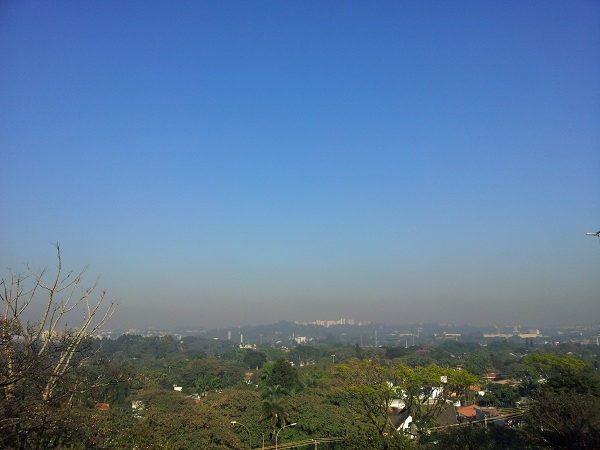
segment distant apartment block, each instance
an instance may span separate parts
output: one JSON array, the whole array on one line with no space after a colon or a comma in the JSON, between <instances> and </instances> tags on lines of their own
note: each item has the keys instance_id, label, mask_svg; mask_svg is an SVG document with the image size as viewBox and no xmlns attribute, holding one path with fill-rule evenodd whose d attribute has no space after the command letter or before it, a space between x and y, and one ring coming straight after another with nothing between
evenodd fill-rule
<instances>
[{"instance_id":1,"label":"distant apartment block","mask_svg":"<svg viewBox=\"0 0 600 450\"><path fill-rule=\"evenodd\" d=\"M327 328L331 326L340 325L354 325L361 326L370 325L370 322L366 321L356 321L353 319L342 318L337 320L318 320L311 322L303 322L295 321L296 324L303 325L316 325L323 326Z\"/></svg>"},{"instance_id":2,"label":"distant apartment block","mask_svg":"<svg viewBox=\"0 0 600 450\"><path fill-rule=\"evenodd\" d=\"M543 337L538 329L530 329L524 332L520 331L518 327L514 327L513 332L505 333L501 333L483 334L483 338L502 338L507 339L516 337L524 339L540 338Z\"/></svg>"}]
</instances>

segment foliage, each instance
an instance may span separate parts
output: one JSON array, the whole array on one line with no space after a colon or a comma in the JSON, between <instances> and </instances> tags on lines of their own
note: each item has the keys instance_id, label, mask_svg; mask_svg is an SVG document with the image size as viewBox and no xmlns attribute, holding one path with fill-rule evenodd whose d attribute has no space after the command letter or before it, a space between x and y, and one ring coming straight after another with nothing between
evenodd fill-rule
<instances>
[{"instance_id":1,"label":"foliage","mask_svg":"<svg viewBox=\"0 0 600 450\"><path fill-rule=\"evenodd\" d=\"M92 403L100 388L107 383L104 370L97 370L91 338L110 318L116 306L112 302L105 310L101 309L105 295L104 290L94 299L97 281L90 288L80 289L86 269L76 274L63 272L60 246L56 243L57 261L56 273L51 277L46 270L36 271L27 266L29 275L15 274L10 270L8 275L0 280L0 299L3 313L0 317L0 432L2 448L56 448L77 426L72 423L75 415L71 414L70 407ZM41 314L37 322L26 321L25 317L35 310L37 302L41 303Z\"/></svg>"},{"instance_id":2,"label":"foliage","mask_svg":"<svg viewBox=\"0 0 600 450\"><path fill-rule=\"evenodd\" d=\"M248 369L260 369L267 361L267 357L264 352L258 351L251 349L245 349L243 357L243 362Z\"/></svg>"},{"instance_id":3,"label":"foliage","mask_svg":"<svg viewBox=\"0 0 600 450\"><path fill-rule=\"evenodd\" d=\"M526 362L535 373L545 377L544 382L537 386L533 396L533 400L529 406L530 412L527 419L531 435L544 445L554 448L567 448L580 449L589 448L600 439L600 377L589 364L571 355L561 356L554 354L535 354Z\"/></svg>"},{"instance_id":4,"label":"foliage","mask_svg":"<svg viewBox=\"0 0 600 450\"><path fill-rule=\"evenodd\" d=\"M549 379L551 383L557 382L560 384L566 382L572 382L577 383L575 374L584 371L590 371L591 365L580 359L570 354L562 356L555 353L547 352L546 353L536 352L525 357L519 371L516 374L520 380L521 395L528 397L534 395L536 391L541 385L547 383Z\"/></svg>"},{"instance_id":5,"label":"foliage","mask_svg":"<svg viewBox=\"0 0 600 450\"><path fill-rule=\"evenodd\" d=\"M129 431L138 449L161 449L184 450L192 448L200 448L209 450L243 448L242 444L232 429L229 417L217 409L202 403L198 403L175 391L158 390L145 392L135 398L144 406L133 418L135 422Z\"/></svg>"},{"instance_id":6,"label":"foliage","mask_svg":"<svg viewBox=\"0 0 600 450\"><path fill-rule=\"evenodd\" d=\"M485 394L477 403L481 406L504 407L515 407L517 403L521 398L518 391L509 386L492 383L487 386Z\"/></svg>"},{"instance_id":7,"label":"foliage","mask_svg":"<svg viewBox=\"0 0 600 450\"><path fill-rule=\"evenodd\" d=\"M168 356L171 356L179 351L179 343L172 335L164 336L142 337L141 335L129 334L123 334L114 341L108 340L103 343L103 352L110 354L116 354L117 357L131 359L164 359Z\"/></svg>"},{"instance_id":8,"label":"foliage","mask_svg":"<svg viewBox=\"0 0 600 450\"><path fill-rule=\"evenodd\" d=\"M435 365L411 367L402 364L382 362L374 360L354 360L347 365L339 367L338 374L345 383L343 390L350 406L372 424L380 435L397 432L388 419L388 409L394 399L401 400L412 417L417 432L422 433L446 406L450 398L457 399L464 398L470 385L476 382L478 378L462 370L442 368Z\"/></svg>"},{"instance_id":9,"label":"foliage","mask_svg":"<svg viewBox=\"0 0 600 450\"><path fill-rule=\"evenodd\" d=\"M553 392L549 390L542 390L530 406L530 413L528 417L528 423L532 434L543 444L555 449L582 449L593 448L594 443L597 443L600 438L600 398L592 395L562 392Z\"/></svg>"},{"instance_id":10,"label":"foliage","mask_svg":"<svg viewBox=\"0 0 600 450\"><path fill-rule=\"evenodd\" d=\"M492 363L489 352L487 349L474 342L467 342L447 341L432 351L431 356L438 365L454 367L459 366L470 373L477 375L482 375L492 368Z\"/></svg>"},{"instance_id":11,"label":"foliage","mask_svg":"<svg viewBox=\"0 0 600 450\"><path fill-rule=\"evenodd\" d=\"M302 388L302 384L300 381L297 370L284 358L279 358L274 363L268 372L266 372L266 376L264 382L265 385L270 387L279 386L284 390L291 393L298 391Z\"/></svg>"},{"instance_id":12,"label":"foliage","mask_svg":"<svg viewBox=\"0 0 600 450\"><path fill-rule=\"evenodd\" d=\"M396 432L390 424L387 415L388 407L397 396L397 392L391 380L394 378L391 366L375 360L365 360L353 360L347 365L341 365L336 368L338 377L344 384L342 392L347 402L348 406L361 415L365 419L372 424L379 435L389 432Z\"/></svg>"},{"instance_id":13,"label":"foliage","mask_svg":"<svg viewBox=\"0 0 600 450\"><path fill-rule=\"evenodd\" d=\"M563 372L570 371L570 372L583 370L589 367L589 364L582 360L570 354L563 356L558 355L554 353L533 353L526 357L524 363L529 367L530 367L534 374L546 379Z\"/></svg>"},{"instance_id":14,"label":"foliage","mask_svg":"<svg viewBox=\"0 0 600 450\"><path fill-rule=\"evenodd\" d=\"M421 439L422 447L428 450L526 450L530 449L533 450L538 448L534 443L530 442L526 435L519 429L504 427L495 427L491 428L479 425L481 426L459 426L449 427L433 433L425 439Z\"/></svg>"},{"instance_id":15,"label":"foliage","mask_svg":"<svg viewBox=\"0 0 600 450\"><path fill-rule=\"evenodd\" d=\"M430 365L426 367L417 367L411 370L405 367L398 367L398 373L396 381L401 390L403 400L413 419L413 424L417 433L421 434L432 425L433 419L445 409L449 401L464 400L469 390L469 386L477 382L477 377L463 370L448 368L442 368L436 365Z\"/></svg>"},{"instance_id":16,"label":"foliage","mask_svg":"<svg viewBox=\"0 0 600 450\"><path fill-rule=\"evenodd\" d=\"M318 365L314 364L314 365L305 366L299 373L300 383L311 390L324 389L322 388L329 389L331 373L325 365Z\"/></svg>"},{"instance_id":17,"label":"foliage","mask_svg":"<svg viewBox=\"0 0 600 450\"><path fill-rule=\"evenodd\" d=\"M290 418L298 422L297 428L304 432L307 436L318 437L339 437L345 435L347 427L351 423L351 419L346 410L332 403L324 392L320 391L305 391L301 393L293 396L286 397L286 409Z\"/></svg>"},{"instance_id":18,"label":"foliage","mask_svg":"<svg viewBox=\"0 0 600 450\"><path fill-rule=\"evenodd\" d=\"M346 438L340 448L344 450L406 450L416 448L414 441L407 436L398 433L386 434L379 434L372 423L362 422L356 422L347 431Z\"/></svg>"},{"instance_id":19,"label":"foliage","mask_svg":"<svg viewBox=\"0 0 600 450\"><path fill-rule=\"evenodd\" d=\"M401 347L384 347L385 351L385 355L384 355L386 359L393 359L402 357L414 353L414 348L410 347L409 348Z\"/></svg>"},{"instance_id":20,"label":"foliage","mask_svg":"<svg viewBox=\"0 0 600 450\"><path fill-rule=\"evenodd\" d=\"M25 439L14 440L15 434L0 434L0 448L7 449L67 449L74 450L128 448L132 448L131 431L132 426L130 415L118 410L101 411L85 408L64 408L48 407L44 408L44 404L37 403L29 411L28 419L32 422L21 430L24 434L27 430L32 433ZM0 404L0 411L5 408L7 404Z\"/></svg>"},{"instance_id":21,"label":"foliage","mask_svg":"<svg viewBox=\"0 0 600 450\"><path fill-rule=\"evenodd\" d=\"M229 360L225 361L214 358L205 358L189 361L184 361L181 368L174 371L180 380L181 384L185 387L202 388L204 392L211 390L234 386L240 383L244 379L245 369L238 362Z\"/></svg>"},{"instance_id":22,"label":"foliage","mask_svg":"<svg viewBox=\"0 0 600 450\"><path fill-rule=\"evenodd\" d=\"M274 437L278 428L284 427L287 423L287 414L286 414L283 402L284 390L280 385L275 385L273 386L266 386L262 396L262 405L260 421L269 424L272 430L272 436Z\"/></svg>"}]
</instances>

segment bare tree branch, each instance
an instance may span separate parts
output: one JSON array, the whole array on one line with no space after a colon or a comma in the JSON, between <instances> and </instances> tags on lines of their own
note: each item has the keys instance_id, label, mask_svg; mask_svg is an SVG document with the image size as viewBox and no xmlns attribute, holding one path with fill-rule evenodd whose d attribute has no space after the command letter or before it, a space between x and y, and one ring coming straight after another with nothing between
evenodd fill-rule
<instances>
[{"instance_id":1,"label":"bare tree branch","mask_svg":"<svg viewBox=\"0 0 600 450\"><path fill-rule=\"evenodd\" d=\"M0 387L4 396L9 397L16 383L28 376L33 365L44 361L46 377L40 388L43 401L51 400L60 381L71 368L76 354L85 339L91 337L108 322L118 305L114 302L110 302L105 310L101 311L107 291L101 291L96 299L92 298L98 286L98 279L89 287L81 289L87 266L75 274L71 271L64 275L60 245L55 243L57 262L56 274L48 284L45 280L48 270L42 269L37 271L26 265L29 276L14 273L9 270L8 276L0 280L0 300L3 304L3 314L0 318L0 359L4 366L0 371ZM36 323L24 322L25 314L33 303L39 300L42 291L46 292L42 315ZM75 328L66 322L68 314L76 311L84 312L82 320ZM26 284L30 278L31 286L27 289Z\"/></svg>"}]
</instances>

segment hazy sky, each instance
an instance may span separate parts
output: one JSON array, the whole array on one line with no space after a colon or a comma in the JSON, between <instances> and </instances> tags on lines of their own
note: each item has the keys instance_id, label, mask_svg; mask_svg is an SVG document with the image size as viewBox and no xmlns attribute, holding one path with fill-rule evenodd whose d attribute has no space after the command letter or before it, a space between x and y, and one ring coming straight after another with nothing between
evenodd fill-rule
<instances>
[{"instance_id":1,"label":"hazy sky","mask_svg":"<svg viewBox=\"0 0 600 450\"><path fill-rule=\"evenodd\" d=\"M600 242L583 233L600 229L600 3L596 1L55 1L8 1L0 3L0 195L3 211L0 226L0 266L22 271L24 261L36 267L56 265L51 242L61 242L65 266L75 270L89 263L91 275L100 275L109 297L121 302L110 328L191 326L214 327L345 317L389 323L427 322L537 325L600 322Z\"/></svg>"}]
</instances>

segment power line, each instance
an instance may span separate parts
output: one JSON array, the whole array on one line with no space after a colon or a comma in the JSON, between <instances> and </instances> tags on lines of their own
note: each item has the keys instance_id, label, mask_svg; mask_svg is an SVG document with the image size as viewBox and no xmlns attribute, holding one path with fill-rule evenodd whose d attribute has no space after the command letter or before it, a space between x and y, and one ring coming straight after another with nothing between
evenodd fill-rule
<instances>
[{"instance_id":1,"label":"power line","mask_svg":"<svg viewBox=\"0 0 600 450\"><path fill-rule=\"evenodd\" d=\"M345 437L326 437L322 438L318 438L314 439L313 438L301 440L283 444L279 443L277 446L278 449L290 449L312 445L317 445L321 443L342 441L346 439ZM260 450L264 448L264 450L274 450L276 445L270 445L268 446L255 448L255 450Z\"/></svg>"},{"instance_id":2,"label":"power line","mask_svg":"<svg viewBox=\"0 0 600 450\"><path fill-rule=\"evenodd\" d=\"M529 412L529 408L504 408L501 410L497 408L497 414L492 417L484 417L483 419L469 420L455 424L445 425L431 428L432 431L438 430L451 427L456 427L482 423L492 422L500 420L511 420L523 416Z\"/></svg>"}]
</instances>

